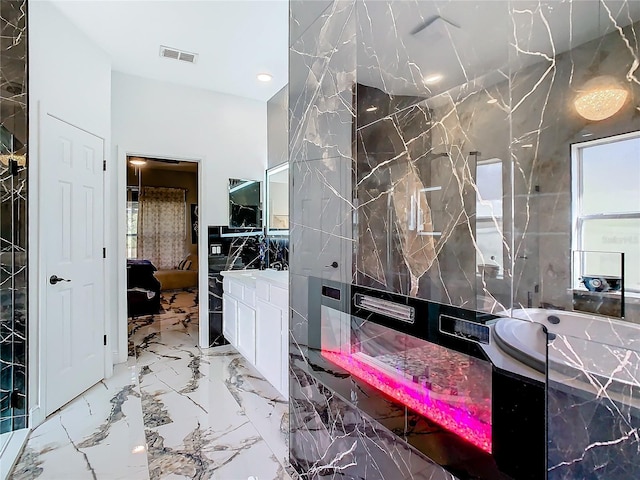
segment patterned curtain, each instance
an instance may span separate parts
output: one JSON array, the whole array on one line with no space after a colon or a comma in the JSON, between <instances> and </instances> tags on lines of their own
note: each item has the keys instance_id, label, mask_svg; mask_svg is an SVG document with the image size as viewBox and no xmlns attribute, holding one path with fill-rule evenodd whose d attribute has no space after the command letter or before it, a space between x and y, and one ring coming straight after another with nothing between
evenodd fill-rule
<instances>
[{"instance_id":1,"label":"patterned curtain","mask_svg":"<svg viewBox=\"0 0 640 480\"><path fill-rule=\"evenodd\" d=\"M143 187L140 193L139 204L138 253L138 258L150 260L159 269L171 269L176 267L186 254L186 209L185 192L181 189L158 187Z\"/></svg>"}]
</instances>

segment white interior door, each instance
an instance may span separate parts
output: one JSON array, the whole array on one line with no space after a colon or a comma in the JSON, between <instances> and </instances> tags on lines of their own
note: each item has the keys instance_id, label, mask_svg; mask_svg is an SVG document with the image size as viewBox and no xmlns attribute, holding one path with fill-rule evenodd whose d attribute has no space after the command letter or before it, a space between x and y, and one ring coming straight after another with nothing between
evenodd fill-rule
<instances>
[{"instance_id":1,"label":"white interior door","mask_svg":"<svg viewBox=\"0 0 640 480\"><path fill-rule=\"evenodd\" d=\"M45 114L41 126L41 238L44 245L44 274L45 304L42 310L41 324L43 329L44 343L42 363L45 377L45 415L50 414L102 379L104 375L104 310L103 207L103 140L76 127Z\"/></svg>"}]
</instances>

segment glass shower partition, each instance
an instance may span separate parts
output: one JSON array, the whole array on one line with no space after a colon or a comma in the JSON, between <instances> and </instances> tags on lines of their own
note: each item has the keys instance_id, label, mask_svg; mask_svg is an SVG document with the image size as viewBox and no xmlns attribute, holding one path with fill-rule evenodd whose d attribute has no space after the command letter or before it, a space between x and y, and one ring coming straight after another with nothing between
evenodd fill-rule
<instances>
[{"instance_id":1,"label":"glass shower partition","mask_svg":"<svg viewBox=\"0 0 640 480\"><path fill-rule=\"evenodd\" d=\"M640 464L636 461L640 442L640 329L637 325L604 317L589 316L585 315L576 331L571 334L549 334L548 346L547 401L548 443L547 450L547 480L578 478L605 478L609 480L626 480L640 477ZM569 324L561 331L570 332ZM559 326L568 319L561 318Z\"/></svg>"},{"instance_id":2,"label":"glass shower partition","mask_svg":"<svg viewBox=\"0 0 640 480\"><path fill-rule=\"evenodd\" d=\"M0 166L1 201L0 210L0 229L1 233L0 260L0 418L0 434L27 427L26 394L27 331L26 316L26 287L27 283L26 260L26 195L25 191L26 173L24 162L24 155L2 155Z\"/></svg>"},{"instance_id":3,"label":"glass shower partition","mask_svg":"<svg viewBox=\"0 0 640 480\"><path fill-rule=\"evenodd\" d=\"M0 30L2 34L2 52L0 56L0 73L2 77L2 90L0 94L1 115L0 120L0 479L5 477L26 437L28 424L27 385L27 182L27 142L28 138L27 101L27 59L26 22L27 8L26 1L2 1L0 5Z\"/></svg>"}]
</instances>

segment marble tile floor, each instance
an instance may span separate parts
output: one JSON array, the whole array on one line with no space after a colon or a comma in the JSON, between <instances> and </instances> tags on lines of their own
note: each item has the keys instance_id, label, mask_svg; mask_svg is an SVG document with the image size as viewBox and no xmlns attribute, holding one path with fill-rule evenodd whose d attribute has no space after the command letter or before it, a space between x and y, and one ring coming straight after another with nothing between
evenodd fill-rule
<instances>
[{"instance_id":1,"label":"marble tile floor","mask_svg":"<svg viewBox=\"0 0 640 480\"><path fill-rule=\"evenodd\" d=\"M287 464L288 403L230 345L206 350L197 348L198 329L197 316L178 319L160 315L151 322L134 321L130 333L134 353L125 364L117 365L112 377L101 382L48 418L46 422L33 431L11 477L15 480L38 479L96 479L100 480L177 479L198 479L245 480L251 477L258 479L290 479Z\"/></svg>"}]
</instances>

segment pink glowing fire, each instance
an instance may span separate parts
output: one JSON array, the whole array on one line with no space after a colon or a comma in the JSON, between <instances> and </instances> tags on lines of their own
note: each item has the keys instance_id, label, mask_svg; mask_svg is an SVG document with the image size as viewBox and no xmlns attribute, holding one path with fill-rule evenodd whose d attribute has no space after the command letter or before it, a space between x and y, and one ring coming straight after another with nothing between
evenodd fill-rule
<instances>
[{"instance_id":1,"label":"pink glowing fire","mask_svg":"<svg viewBox=\"0 0 640 480\"><path fill-rule=\"evenodd\" d=\"M405 381L373 366L361 360L356 356L326 350L322 350L322 355L333 363L414 411L430 419L474 445L491 454L492 445L491 432L491 425L483 422L472 416L469 412L438 399L431 395L429 390L416 383Z\"/></svg>"}]
</instances>

